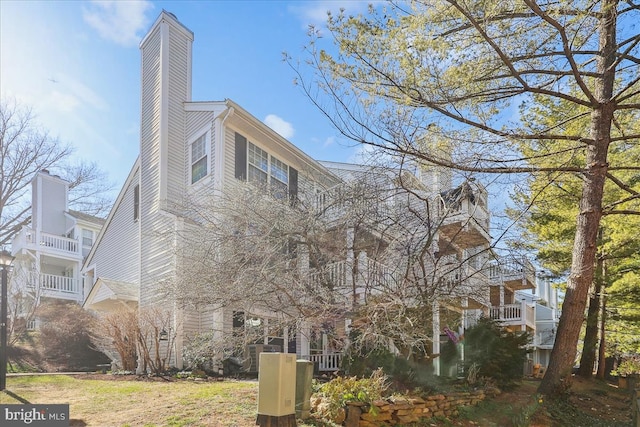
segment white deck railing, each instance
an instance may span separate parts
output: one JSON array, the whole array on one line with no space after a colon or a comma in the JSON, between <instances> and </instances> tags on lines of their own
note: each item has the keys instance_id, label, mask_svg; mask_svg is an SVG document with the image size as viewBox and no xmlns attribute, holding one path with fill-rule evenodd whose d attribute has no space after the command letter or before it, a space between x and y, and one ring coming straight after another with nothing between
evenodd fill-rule
<instances>
[{"instance_id":1,"label":"white deck railing","mask_svg":"<svg viewBox=\"0 0 640 427\"><path fill-rule=\"evenodd\" d=\"M331 353L327 354L315 354L306 356L302 356L302 358L309 360L318 366L318 370L321 372L331 372L338 371L340 368L342 357L342 353Z\"/></svg>"},{"instance_id":2,"label":"white deck railing","mask_svg":"<svg viewBox=\"0 0 640 427\"><path fill-rule=\"evenodd\" d=\"M13 241L14 250L18 250L24 248L46 252L51 251L68 254L80 255L80 246L78 240L44 232L37 233L32 229L28 227L23 227Z\"/></svg>"},{"instance_id":3,"label":"white deck railing","mask_svg":"<svg viewBox=\"0 0 640 427\"><path fill-rule=\"evenodd\" d=\"M509 325L524 325L532 327L535 325L535 307L528 305L523 301L523 302L511 304L507 304L500 306L495 306L490 308L490 318L496 320L497 320Z\"/></svg>"},{"instance_id":4,"label":"white deck railing","mask_svg":"<svg viewBox=\"0 0 640 427\"><path fill-rule=\"evenodd\" d=\"M76 254L79 253L79 248L78 241L74 239L69 238L55 235L47 233L41 232L40 235L40 245L43 246L60 251L65 252Z\"/></svg>"},{"instance_id":5,"label":"white deck railing","mask_svg":"<svg viewBox=\"0 0 640 427\"><path fill-rule=\"evenodd\" d=\"M40 273L40 283L41 289L46 290L52 290L61 292L66 293L79 293L78 284L78 280L70 277L61 276L50 274Z\"/></svg>"}]
</instances>

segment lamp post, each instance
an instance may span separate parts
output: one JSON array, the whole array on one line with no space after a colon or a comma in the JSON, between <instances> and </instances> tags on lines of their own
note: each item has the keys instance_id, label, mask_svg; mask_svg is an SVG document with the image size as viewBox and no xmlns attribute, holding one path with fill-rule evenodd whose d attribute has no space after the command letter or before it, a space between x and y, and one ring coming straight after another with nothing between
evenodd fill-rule
<instances>
[{"instance_id":1,"label":"lamp post","mask_svg":"<svg viewBox=\"0 0 640 427\"><path fill-rule=\"evenodd\" d=\"M8 301L7 303L8 271L9 267L13 259L10 252L3 249L0 253L1 279L1 297L0 324L0 391L6 390L7 358L7 352L8 348L7 343L7 321Z\"/></svg>"}]
</instances>

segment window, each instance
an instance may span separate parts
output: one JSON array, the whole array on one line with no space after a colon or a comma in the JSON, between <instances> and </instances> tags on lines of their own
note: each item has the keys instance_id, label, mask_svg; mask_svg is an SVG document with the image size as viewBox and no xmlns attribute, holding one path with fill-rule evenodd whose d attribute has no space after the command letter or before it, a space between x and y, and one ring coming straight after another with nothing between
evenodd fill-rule
<instances>
[{"instance_id":1,"label":"window","mask_svg":"<svg viewBox=\"0 0 640 427\"><path fill-rule=\"evenodd\" d=\"M237 133L235 135L235 178L245 181L246 180L263 184L269 185L276 197L281 198L289 197L293 201L297 198L298 186L298 173L296 169L288 165L247 140L244 136Z\"/></svg>"},{"instance_id":2,"label":"window","mask_svg":"<svg viewBox=\"0 0 640 427\"><path fill-rule=\"evenodd\" d=\"M287 193L288 183L288 176L289 174L287 165L276 158L271 156L271 168L270 172L271 176L270 183L275 195L280 198L286 197Z\"/></svg>"},{"instance_id":3,"label":"window","mask_svg":"<svg viewBox=\"0 0 640 427\"><path fill-rule=\"evenodd\" d=\"M207 141L207 134L205 133L197 139L191 144L191 184L195 183L207 175L208 171Z\"/></svg>"},{"instance_id":4,"label":"window","mask_svg":"<svg viewBox=\"0 0 640 427\"><path fill-rule=\"evenodd\" d=\"M248 145L248 177L249 181L263 183L267 183L269 165L267 152L259 148L250 142Z\"/></svg>"},{"instance_id":5,"label":"window","mask_svg":"<svg viewBox=\"0 0 640 427\"><path fill-rule=\"evenodd\" d=\"M93 242L93 232L90 230L83 229L82 232L82 242L83 246L88 246L88 247L92 246Z\"/></svg>"},{"instance_id":6,"label":"window","mask_svg":"<svg viewBox=\"0 0 640 427\"><path fill-rule=\"evenodd\" d=\"M134 186L134 207L133 205L134 211L134 221L138 220L139 218L139 212L140 196L139 185Z\"/></svg>"}]
</instances>

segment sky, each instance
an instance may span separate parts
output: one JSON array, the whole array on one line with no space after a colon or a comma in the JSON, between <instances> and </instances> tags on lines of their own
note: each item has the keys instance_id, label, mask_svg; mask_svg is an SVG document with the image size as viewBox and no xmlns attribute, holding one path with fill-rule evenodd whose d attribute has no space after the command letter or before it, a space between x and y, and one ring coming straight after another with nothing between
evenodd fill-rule
<instances>
[{"instance_id":1,"label":"sky","mask_svg":"<svg viewBox=\"0 0 640 427\"><path fill-rule=\"evenodd\" d=\"M97 163L119 190L139 153L140 105L140 58L139 43L163 9L174 14L178 20L194 33L192 101L215 101L231 99L278 132L315 159L347 162L356 160L359 148L342 138L294 82L295 73L281 58L285 51L295 60L304 60L309 26L324 27L327 9L336 12L341 6L354 15L366 9L368 1L315 1L241 0L231 1L31 1L0 0L0 97L31 108L39 125L61 140L75 147L74 158Z\"/></svg>"}]
</instances>

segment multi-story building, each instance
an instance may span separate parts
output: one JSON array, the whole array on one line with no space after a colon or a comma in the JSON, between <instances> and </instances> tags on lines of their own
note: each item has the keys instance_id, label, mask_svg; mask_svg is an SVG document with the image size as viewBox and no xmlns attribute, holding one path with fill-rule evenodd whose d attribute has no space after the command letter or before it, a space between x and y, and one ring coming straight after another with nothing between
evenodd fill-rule
<instances>
[{"instance_id":1,"label":"multi-story building","mask_svg":"<svg viewBox=\"0 0 640 427\"><path fill-rule=\"evenodd\" d=\"M36 175L32 182L32 193L31 224L23 227L13 239L11 244L12 254L15 258L12 285L12 294L19 294L37 304L50 299L73 301L80 304L84 301L81 269L84 258L89 252L104 222L103 219L69 209L69 183L58 176L50 174L46 169Z\"/></svg>"},{"instance_id":2,"label":"multi-story building","mask_svg":"<svg viewBox=\"0 0 640 427\"><path fill-rule=\"evenodd\" d=\"M240 181L265 184L290 200L301 200L338 224L343 216L344 187L358 178L382 183L391 195L376 205L375 217L365 217L361 227L348 226L329 229L334 253L320 262L300 256L298 267L311 283L321 277L332 281L331 288L345 297L342 315L332 327L344 336L352 320L347 313L376 292L377 285L403 280L421 281L437 291L429 301L433 310L432 332L434 337L432 353L439 353L441 339L447 339L439 313L455 313L457 333L483 313L531 329L528 308L511 301L514 290L535 287L529 264L501 264L490 256L489 213L485 188L470 181L454 185L447 171L401 171L395 168L366 168L360 165L316 161L231 100L202 102L191 100L191 48L194 35L171 14L163 11L141 43L142 71L140 154L84 264L85 308L108 313L124 307L140 310L158 305L173 311L174 364L181 368L183 350L189 336L212 330L219 339L240 327L264 328L262 342L251 347L255 353L268 346L313 359L322 369L337 369L340 353L325 330L302 319L295 329L269 329L270 320L279 317L269 305L254 307L252 314L230 306L179 307L176 301L167 300L161 284L171 283L179 277L181 235L197 226L198 220L186 213L179 201L198 199L208 189L219 195ZM419 268L398 276L398 265L411 266L396 244L398 237L387 232L391 225L379 217L382 212L423 212L401 224L416 233L426 256ZM395 260L392 270L383 260ZM422 275L417 270L429 271Z\"/></svg>"}]
</instances>

